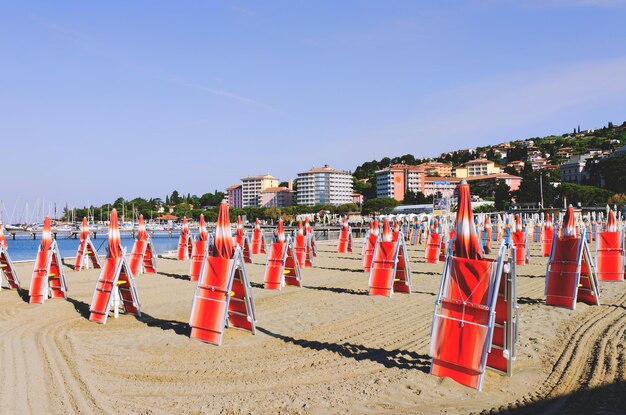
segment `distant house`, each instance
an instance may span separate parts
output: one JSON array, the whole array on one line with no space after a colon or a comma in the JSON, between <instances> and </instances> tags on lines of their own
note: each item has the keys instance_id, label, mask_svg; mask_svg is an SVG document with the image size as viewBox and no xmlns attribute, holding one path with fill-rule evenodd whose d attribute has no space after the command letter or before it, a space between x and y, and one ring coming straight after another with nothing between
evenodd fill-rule
<instances>
[{"instance_id":1,"label":"distant house","mask_svg":"<svg viewBox=\"0 0 626 415\"><path fill-rule=\"evenodd\" d=\"M561 178L562 182L566 182L580 184L586 179L588 178L585 169L586 162L588 158L587 156L579 155L573 156L568 160L560 165L561 172Z\"/></svg>"},{"instance_id":2,"label":"distant house","mask_svg":"<svg viewBox=\"0 0 626 415\"><path fill-rule=\"evenodd\" d=\"M515 169L517 172L521 172L523 169L525 165L526 164L522 161L512 161L508 163L507 162L507 167L511 167Z\"/></svg>"},{"instance_id":3,"label":"distant house","mask_svg":"<svg viewBox=\"0 0 626 415\"><path fill-rule=\"evenodd\" d=\"M556 152L556 156L561 157L565 157L567 158L572 157L574 150L572 147L563 147Z\"/></svg>"},{"instance_id":4,"label":"distant house","mask_svg":"<svg viewBox=\"0 0 626 415\"><path fill-rule=\"evenodd\" d=\"M358 193L353 193L352 200L352 202L360 206L361 205L363 204L364 198L362 194Z\"/></svg>"},{"instance_id":5,"label":"distant house","mask_svg":"<svg viewBox=\"0 0 626 415\"><path fill-rule=\"evenodd\" d=\"M454 167L452 170L452 177L467 178L465 177L482 176L489 175L497 173L500 173L500 167L495 165L493 161L485 159L477 159L468 162L461 166Z\"/></svg>"}]
</instances>

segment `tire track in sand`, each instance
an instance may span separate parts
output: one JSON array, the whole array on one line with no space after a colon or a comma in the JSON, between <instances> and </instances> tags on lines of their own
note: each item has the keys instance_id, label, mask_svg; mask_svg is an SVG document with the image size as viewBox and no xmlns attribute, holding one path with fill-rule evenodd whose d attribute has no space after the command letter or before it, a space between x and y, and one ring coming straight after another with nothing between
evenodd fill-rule
<instances>
[{"instance_id":1,"label":"tire track in sand","mask_svg":"<svg viewBox=\"0 0 626 415\"><path fill-rule=\"evenodd\" d=\"M598 402L588 399L584 394L577 396L575 392L624 380L624 366L625 354L622 344L624 336L626 317L624 313L626 302L626 293L615 300L617 306L590 306L585 314L581 315L582 320L577 318L572 319L561 334L559 343L565 345L546 380L532 395L528 395L511 404L496 409L504 411L525 406L534 403L542 406L541 412L551 414L571 412L578 413L592 412L597 409ZM535 406L530 406L527 413L536 413L539 409Z\"/></svg>"}]
</instances>

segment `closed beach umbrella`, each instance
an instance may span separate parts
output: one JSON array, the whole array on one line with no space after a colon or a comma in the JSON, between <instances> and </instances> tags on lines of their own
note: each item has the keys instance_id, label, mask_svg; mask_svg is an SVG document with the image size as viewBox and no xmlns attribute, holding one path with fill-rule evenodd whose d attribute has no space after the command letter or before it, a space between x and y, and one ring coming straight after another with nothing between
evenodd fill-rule
<instances>
[{"instance_id":1,"label":"closed beach umbrella","mask_svg":"<svg viewBox=\"0 0 626 415\"><path fill-rule=\"evenodd\" d=\"M2 223L0 221L0 245L3 245L5 248L9 246L8 245L4 234L4 227Z\"/></svg>"},{"instance_id":2,"label":"closed beach umbrella","mask_svg":"<svg viewBox=\"0 0 626 415\"><path fill-rule=\"evenodd\" d=\"M547 229L552 230L553 228L552 215L549 213L546 214L545 226Z\"/></svg>"},{"instance_id":3,"label":"closed beach umbrella","mask_svg":"<svg viewBox=\"0 0 626 415\"><path fill-rule=\"evenodd\" d=\"M300 220L298 221L298 225L297 234L300 235L304 235L304 231L302 221Z\"/></svg>"},{"instance_id":4,"label":"closed beach umbrella","mask_svg":"<svg viewBox=\"0 0 626 415\"><path fill-rule=\"evenodd\" d=\"M284 226L282 218L280 218L278 222L277 231L277 240L280 242L285 242L286 238L285 237Z\"/></svg>"},{"instance_id":5,"label":"closed beach umbrella","mask_svg":"<svg viewBox=\"0 0 626 415\"><path fill-rule=\"evenodd\" d=\"M137 240L141 241L145 241L149 238L148 237L144 220L143 215L140 215L139 218L138 227Z\"/></svg>"},{"instance_id":6,"label":"closed beach umbrella","mask_svg":"<svg viewBox=\"0 0 626 415\"><path fill-rule=\"evenodd\" d=\"M377 236L379 235L379 223L378 219L374 219L373 226L373 234Z\"/></svg>"},{"instance_id":7,"label":"closed beach umbrella","mask_svg":"<svg viewBox=\"0 0 626 415\"><path fill-rule=\"evenodd\" d=\"M382 241L385 242L391 242L393 237L392 238L392 233L389 221L387 218L385 218L383 224Z\"/></svg>"},{"instance_id":8,"label":"closed beach umbrella","mask_svg":"<svg viewBox=\"0 0 626 415\"><path fill-rule=\"evenodd\" d=\"M474 223L471 202L471 198L469 186L463 179L457 188L458 194L458 206L456 216L456 225L455 256L470 259L483 259L484 257Z\"/></svg>"},{"instance_id":9,"label":"closed beach umbrella","mask_svg":"<svg viewBox=\"0 0 626 415\"><path fill-rule=\"evenodd\" d=\"M203 214L200 215L199 224L199 240L206 241L208 238L208 233L206 227L205 219Z\"/></svg>"},{"instance_id":10,"label":"closed beach umbrella","mask_svg":"<svg viewBox=\"0 0 626 415\"><path fill-rule=\"evenodd\" d=\"M110 214L110 221L108 229L108 258L118 258L122 256L121 241L120 230L119 232L118 215L116 209L113 209Z\"/></svg>"},{"instance_id":11,"label":"closed beach umbrella","mask_svg":"<svg viewBox=\"0 0 626 415\"><path fill-rule=\"evenodd\" d=\"M610 210L608 214L607 224L606 231L609 232L617 232L617 226L614 211Z\"/></svg>"},{"instance_id":12,"label":"closed beach umbrella","mask_svg":"<svg viewBox=\"0 0 626 415\"><path fill-rule=\"evenodd\" d=\"M49 216L46 216L44 220L44 224L41 243L41 250L45 250L49 249L52 244L52 240L51 223Z\"/></svg>"},{"instance_id":13,"label":"closed beach umbrella","mask_svg":"<svg viewBox=\"0 0 626 415\"><path fill-rule=\"evenodd\" d=\"M183 222L182 233L183 235L187 235L189 234L189 230L188 221L185 215L183 218Z\"/></svg>"},{"instance_id":14,"label":"closed beach umbrella","mask_svg":"<svg viewBox=\"0 0 626 415\"><path fill-rule=\"evenodd\" d=\"M244 230L242 220L240 215L237 216L236 235L236 240L243 244Z\"/></svg>"},{"instance_id":15,"label":"closed beach umbrella","mask_svg":"<svg viewBox=\"0 0 626 415\"><path fill-rule=\"evenodd\" d=\"M86 239L89 235L89 232L88 221L86 217L84 217L82 221L81 227L80 238L81 241Z\"/></svg>"},{"instance_id":16,"label":"closed beach umbrella","mask_svg":"<svg viewBox=\"0 0 626 415\"><path fill-rule=\"evenodd\" d=\"M220 205L218 213L217 224L215 235L214 248L215 256L229 259L232 258L234 249L229 216L228 204L223 201Z\"/></svg>"},{"instance_id":17,"label":"closed beach umbrella","mask_svg":"<svg viewBox=\"0 0 626 415\"><path fill-rule=\"evenodd\" d=\"M574 210L571 205L567 210L563 219L562 228L562 237L567 238L576 238L575 215Z\"/></svg>"}]
</instances>

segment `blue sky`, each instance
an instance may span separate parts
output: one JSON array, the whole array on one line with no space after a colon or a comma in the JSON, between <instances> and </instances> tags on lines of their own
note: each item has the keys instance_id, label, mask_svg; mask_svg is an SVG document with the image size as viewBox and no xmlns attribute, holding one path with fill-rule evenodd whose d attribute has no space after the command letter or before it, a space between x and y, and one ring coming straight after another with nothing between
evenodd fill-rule
<instances>
[{"instance_id":1,"label":"blue sky","mask_svg":"<svg viewBox=\"0 0 626 415\"><path fill-rule=\"evenodd\" d=\"M15 201L33 203L36 199L72 205L101 204L119 197L163 196L173 190L198 194L223 188L248 175L269 172L284 180L293 177L300 171L326 163L350 171L364 161L408 153L421 157L437 155L444 151L513 139L571 131L574 127L593 128L626 119L626 0L342 1L183 1L144 1L5 2L0 7L0 131L3 170L0 197L10 212Z\"/></svg>"}]
</instances>

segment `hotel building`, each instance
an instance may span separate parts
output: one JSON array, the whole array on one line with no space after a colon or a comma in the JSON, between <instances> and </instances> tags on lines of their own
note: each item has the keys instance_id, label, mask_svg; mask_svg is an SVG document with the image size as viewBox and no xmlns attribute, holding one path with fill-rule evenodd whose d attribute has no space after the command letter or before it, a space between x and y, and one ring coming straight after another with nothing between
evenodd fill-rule
<instances>
[{"instance_id":1,"label":"hotel building","mask_svg":"<svg viewBox=\"0 0 626 415\"><path fill-rule=\"evenodd\" d=\"M297 203L304 205L326 204L337 205L352 203L353 197L353 189L352 176L350 172L336 170L326 164L323 168L313 168L305 172L298 173L297 178Z\"/></svg>"},{"instance_id":2,"label":"hotel building","mask_svg":"<svg viewBox=\"0 0 626 415\"><path fill-rule=\"evenodd\" d=\"M261 192L267 188L278 187L278 179L268 173L267 175L249 176L242 179L242 207L257 207L261 206Z\"/></svg>"}]
</instances>

